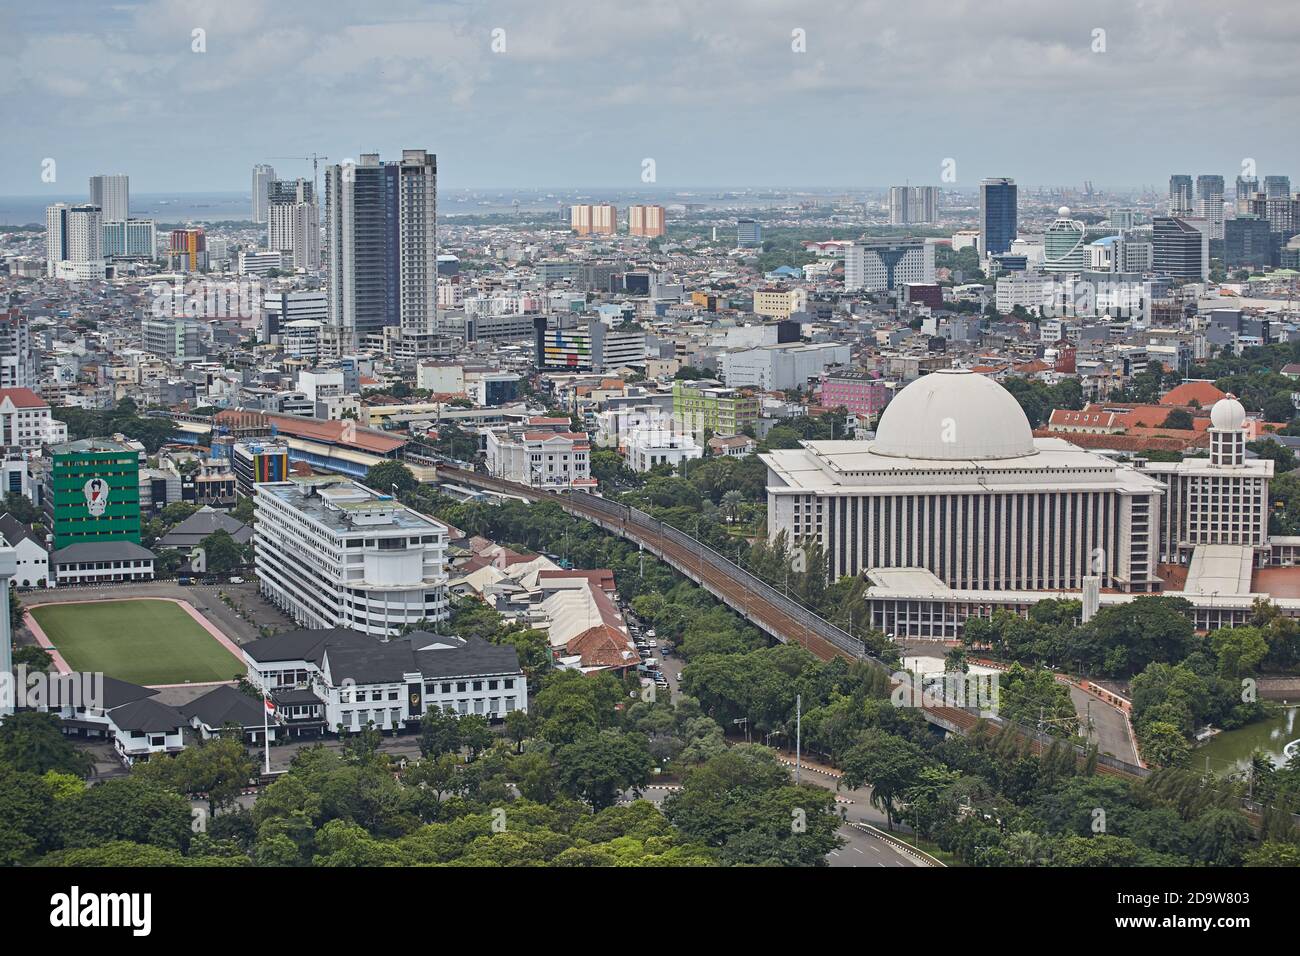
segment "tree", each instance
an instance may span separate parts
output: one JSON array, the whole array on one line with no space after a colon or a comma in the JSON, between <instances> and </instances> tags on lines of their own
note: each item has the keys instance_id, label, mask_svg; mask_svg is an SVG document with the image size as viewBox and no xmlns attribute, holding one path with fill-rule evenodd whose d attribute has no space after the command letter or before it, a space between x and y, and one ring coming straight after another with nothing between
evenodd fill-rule
<instances>
[{"instance_id":1,"label":"tree","mask_svg":"<svg viewBox=\"0 0 1300 956\"><path fill-rule=\"evenodd\" d=\"M624 734L612 729L583 737L556 750L555 759L557 778L562 789L573 796L585 800L597 811L612 805L621 791L644 786L653 766L643 737Z\"/></svg>"},{"instance_id":2,"label":"tree","mask_svg":"<svg viewBox=\"0 0 1300 956\"><path fill-rule=\"evenodd\" d=\"M62 732L58 717L52 714L32 711L21 711L8 716L0 726L0 762L7 764L16 771L40 775L52 770L84 777L89 774L93 766L93 759L86 752L74 746Z\"/></svg>"},{"instance_id":3,"label":"tree","mask_svg":"<svg viewBox=\"0 0 1300 956\"><path fill-rule=\"evenodd\" d=\"M1193 417L1186 409L1175 408L1168 413L1161 427L1167 428L1187 430L1193 428Z\"/></svg>"},{"instance_id":4,"label":"tree","mask_svg":"<svg viewBox=\"0 0 1300 956\"><path fill-rule=\"evenodd\" d=\"M397 460L386 460L373 465L368 469L363 482L366 486L383 494L389 494L395 485L398 495L414 491L419 487L419 483L407 466Z\"/></svg>"},{"instance_id":5,"label":"tree","mask_svg":"<svg viewBox=\"0 0 1300 956\"><path fill-rule=\"evenodd\" d=\"M145 780L152 780L190 796L206 795L210 813L215 815L220 808L231 805L256 772L256 765L240 741L229 736L208 740L186 748L174 757L149 760L136 770L135 775Z\"/></svg>"},{"instance_id":6,"label":"tree","mask_svg":"<svg viewBox=\"0 0 1300 956\"><path fill-rule=\"evenodd\" d=\"M420 736L420 748L422 756L426 758L434 758L447 754L458 753L461 747L460 728L458 719L454 714L430 707L421 721Z\"/></svg>"},{"instance_id":7,"label":"tree","mask_svg":"<svg viewBox=\"0 0 1300 956\"><path fill-rule=\"evenodd\" d=\"M872 788L871 802L886 813L888 826L892 828L897 799L908 789L916 785L927 764L924 755L915 745L900 737L880 730L873 729L862 733L857 744L844 754L841 760L842 774L840 785L848 789L856 789L867 783Z\"/></svg>"},{"instance_id":8,"label":"tree","mask_svg":"<svg viewBox=\"0 0 1300 956\"><path fill-rule=\"evenodd\" d=\"M30 526L42 521L44 513L24 495L17 492L10 492L5 495L3 506L3 510L22 524Z\"/></svg>"},{"instance_id":9,"label":"tree","mask_svg":"<svg viewBox=\"0 0 1300 956\"><path fill-rule=\"evenodd\" d=\"M219 529L201 540L200 545L204 551L207 571L211 573L226 573L239 567L243 562L244 557L243 550L234 540L230 533L223 529Z\"/></svg>"}]
</instances>

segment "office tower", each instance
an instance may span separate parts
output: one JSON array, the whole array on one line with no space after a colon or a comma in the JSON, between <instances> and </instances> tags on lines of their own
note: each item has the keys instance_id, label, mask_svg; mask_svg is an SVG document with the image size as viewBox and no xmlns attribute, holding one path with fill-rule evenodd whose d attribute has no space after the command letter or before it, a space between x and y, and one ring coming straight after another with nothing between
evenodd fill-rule
<instances>
[{"instance_id":1,"label":"office tower","mask_svg":"<svg viewBox=\"0 0 1300 956\"><path fill-rule=\"evenodd\" d=\"M762 247L762 228L760 223L750 218L740 218L737 223L737 247Z\"/></svg>"},{"instance_id":2,"label":"office tower","mask_svg":"<svg viewBox=\"0 0 1300 956\"><path fill-rule=\"evenodd\" d=\"M631 205L628 212L629 234L633 236L641 236L651 238L665 235L665 219L663 207L658 205Z\"/></svg>"},{"instance_id":3,"label":"office tower","mask_svg":"<svg viewBox=\"0 0 1300 956\"><path fill-rule=\"evenodd\" d=\"M186 227L172 230L169 235L168 254L168 268L174 271L185 272L205 271L208 266L208 256L204 230L200 227Z\"/></svg>"},{"instance_id":4,"label":"office tower","mask_svg":"<svg viewBox=\"0 0 1300 956\"><path fill-rule=\"evenodd\" d=\"M1283 198L1290 198L1290 181L1288 176L1265 176L1263 183L1263 191L1266 198L1274 199Z\"/></svg>"},{"instance_id":5,"label":"office tower","mask_svg":"<svg viewBox=\"0 0 1300 956\"><path fill-rule=\"evenodd\" d=\"M980 250L982 257L1006 253L1017 236L1018 221L1017 204L1017 188L1012 178L989 178L980 183Z\"/></svg>"},{"instance_id":6,"label":"office tower","mask_svg":"<svg viewBox=\"0 0 1300 956\"><path fill-rule=\"evenodd\" d=\"M1206 220L1210 226L1210 238L1215 240L1224 238L1224 178L1218 175L1202 175L1197 177L1197 216Z\"/></svg>"},{"instance_id":7,"label":"office tower","mask_svg":"<svg viewBox=\"0 0 1300 956\"><path fill-rule=\"evenodd\" d=\"M1225 222L1224 253L1224 266L1229 269L1276 264L1277 245L1268 220L1255 215L1247 214L1238 216Z\"/></svg>"},{"instance_id":8,"label":"office tower","mask_svg":"<svg viewBox=\"0 0 1300 956\"><path fill-rule=\"evenodd\" d=\"M259 224L267 222L269 209L268 192L270 184L275 178L275 172L273 167L267 164L258 164L253 167L252 176L252 222Z\"/></svg>"},{"instance_id":9,"label":"office tower","mask_svg":"<svg viewBox=\"0 0 1300 956\"><path fill-rule=\"evenodd\" d=\"M61 203L47 207L46 258L46 276L74 281L84 281L104 278L105 272L102 250L103 230L101 208L93 205L72 205Z\"/></svg>"},{"instance_id":10,"label":"office tower","mask_svg":"<svg viewBox=\"0 0 1300 956\"><path fill-rule=\"evenodd\" d=\"M1121 230L1133 229L1135 222L1135 212L1131 209L1116 209L1111 211L1109 218L1112 227Z\"/></svg>"},{"instance_id":11,"label":"office tower","mask_svg":"<svg viewBox=\"0 0 1300 956\"><path fill-rule=\"evenodd\" d=\"M1265 193L1256 193L1250 202L1250 213L1268 221L1272 232L1278 234L1279 244L1300 231L1300 201L1286 195L1270 197Z\"/></svg>"},{"instance_id":12,"label":"office tower","mask_svg":"<svg viewBox=\"0 0 1300 956\"><path fill-rule=\"evenodd\" d=\"M1070 208L1062 206L1058 211L1058 218L1049 226L1044 235L1044 252L1043 271L1051 273L1066 273L1079 272L1088 267L1088 252L1084 245L1085 228L1082 222L1070 218Z\"/></svg>"},{"instance_id":13,"label":"office tower","mask_svg":"<svg viewBox=\"0 0 1300 956\"><path fill-rule=\"evenodd\" d=\"M1152 220L1153 270L1158 274L1191 281L1201 281L1209 275L1209 234L1184 218L1174 217L1157 217Z\"/></svg>"},{"instance_id":14,"label":"office tower","mask_svg":"<svg viewBox=\"0 0 1300 956\"><path fill-rule=\"evenodd\" d=\"M909 283L933 283L935 279L934 246L923 239L896 239L883 238L858 241L847 247L845 254L845 291L879 292L896 290Z\"/></svg>"},{"instance_id":15,"label":"office tower","mask_svg":"<svg viewBox=\"0 0 1300 956\"><path fill-rule=\"evenodd\" d=\"M326 172L326 244L329 269L329 324L344 349L355 348L360 338L391 326L413 334L432 333L436 318L436 191L437 179L436 156L422 149L403 150L401 159L382 163L377 153L363 154L356 166L331 165Z\"/></svg>"},{"instance_id":16,"label":"office tower","mask_svg":"<svg viewBox=\"0 0 1300 956\"><path fill-rule=\"evenodd\" d=\"M1168 213L1170 217L1191 216L1195 211L1192 179L1191 175L1171 175L1169 186Z\"/></svg>"},{"instance_id":17,"label":"office tower","mask_svg":"<svg viewBox=\"0 0 1300 956\"><path fill-rule=\"evenodd\" d=\"M268 250L291 254L294 268L309 270L320 269L320 215L311 182L301 178L294 181L272 181L268 187L268 223L267 244Z\"/></svg>"},{"instance_id":18,"label":"office tower","mask_svg":"<svg viewBox=\"0 0 1300 956\"><path fill-rule=\"evenodd\" d=\"M911 222L912 204L912 190L907 186L894 186L889 189L888 197L889 219L891 225L903 225Z\"/></svg>"},{"instance_id":19,"label":"office tower","mask_svg":"<svg viewBox=\"0 0 1300 956\"><path fill-rule=\"evenodd\" d=\"M102 253L105 259L152 259L156 254L157 247L155 221L151 219L127 219L120 221L112 221L104 220L103 224Z\"/></svg>"},{"instance_id":20,"label":"office tower","mask_svg":"<svg viewBox=\"0 0 1300 956\"><path fill-rule=\"evenodd\" d=\"M617 210L613 204L578 204L570 208L570 228L580 236L595 235L615 235L617 222Z\"/></svg>"},{"instance_id":21,"label":"office tower","mask_svg":"<svg viewBox=\"0 0 1300 956\"><path fill-rule=\"evenodd\" d=\"M129 218L129 178L127 174L112 174L90 176L89 185L90 205L97 206L101 209L103 222L123 221Z\"/></svg>"},{"instance_id":22,"label":"office tower","mask_svg":"<svg viewBox=\"0 0 1300 956\"><path fill-rule=\"evenodd\" d=\"M1236 215L1244 215L1249 213L1250 201L1260 188L1258 177L1237 176L1235 185Z\"/></svg>"}]
</instances>

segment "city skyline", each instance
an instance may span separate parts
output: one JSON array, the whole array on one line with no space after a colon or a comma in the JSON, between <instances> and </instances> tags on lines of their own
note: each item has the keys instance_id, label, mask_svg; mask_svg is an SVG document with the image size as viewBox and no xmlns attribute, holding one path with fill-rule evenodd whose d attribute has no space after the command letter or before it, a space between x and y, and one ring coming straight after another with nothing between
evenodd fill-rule
<instances>
[{"instance_id":1,"label":"city skyline","mask_svg":"<svg viewBox=\"0 0 1300 956\"><path fill-rule=\"evenodd\" d=\"M1027 1L1004 4L996 12L923 0L903 11L887 4L830 3L811 11L786 3L764 4L742 19L721 3L660 4L651 12L616 3L579 14L560 5L395 3L382 14L327 2L305 11L249 0L231 3L66 4L57 17L36 9L0 14L0 58L14 135L0 145L0 196L64 195L98 173L128 171L140 193L245 190L252 164L265 162L300 176L305 164L288 159L319 151L334 161L376 151L388 156L415 141L440 154L445 188L706 188L710 186L836 188L861 183L931 185L971 189L988 176L1009 176L1026 186L1108 184L1117 189L1160 185L1174 169L1234 176L1248 158L1263 172L1288 172L1298 133L1275 118L1294 112L1297 95L1284 80L1290 45L1300 34L1300 11L1278 2L1259 5L1256 18L1232 17L1207 3L1097 3L1084 10L1045 10ZM1209 137L1188 111L1192 102L1198 116L1220 115L1250 135ZM41 179L47 158L56 161L54 182Z\"/></svg>"}]
</instances>

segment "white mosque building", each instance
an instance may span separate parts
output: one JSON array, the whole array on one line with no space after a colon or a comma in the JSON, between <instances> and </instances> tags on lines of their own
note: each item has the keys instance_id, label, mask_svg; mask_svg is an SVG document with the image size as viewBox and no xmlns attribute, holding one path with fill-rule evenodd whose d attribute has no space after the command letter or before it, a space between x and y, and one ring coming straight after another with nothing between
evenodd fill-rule
<instances>
[{"instance_id":1,"label":"white mosque building","mask_svg":"<svg viewBox=\"0 0 1300 956\"><path fill-rule=\"evenodd\" d=\"M1100 606L1167 589L1160 565L1186 565L1182 594L1196 606L1199 626L1215 626L1245 619L1256 595L1251 582L1256 568L1294 563L1300 540L1268 538L1268 486L1274 463L1246 457L1245 409L1233 397L1223 399L1212 408L1210 458L1170 463L1122 462L1056 438L1035 438L1020 405L999 383L968 370L945 369L923 376L902 389L884 411L873 441L814 441L761 456L767 466L769 540L783 533L791 546L818 542L828 554L831 576L866 575L872 625L895 635L956 637L967 617L1006 607L1024 612L1040 599L1082 598L1087 617Z\"/></svg>"}]
</instances>

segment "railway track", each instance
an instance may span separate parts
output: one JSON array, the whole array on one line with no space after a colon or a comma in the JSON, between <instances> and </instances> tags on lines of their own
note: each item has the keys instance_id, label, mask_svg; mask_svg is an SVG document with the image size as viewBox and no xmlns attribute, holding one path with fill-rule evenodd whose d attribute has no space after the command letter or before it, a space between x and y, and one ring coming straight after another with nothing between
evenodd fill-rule
<instances>
[{"instance_id":1,"label":"railway track","mask_svg":"<svg viewBox=\"0 0 1300 956\"><path fill-rule=\"evenodd\" d=\"M444 473L449 481L534 501L553 501L570 514L587 520L650 551L699 584L745 618L783 642L799 644L823 662L839 656L848 660L867 660L884 665L860 651L856 653L844 645L848 637L839 644L810 629L806 622L768 597L728 568L707 548L697 543L695 548L643 521L630 521L626 515L632 513L622 506L584 495L549 493L475 472L439 464L437 471L441 477ZM981 718L962 708L922 702L920 708L927 720L948 731L968 736L981 727ZM1142 779L1148 771L1104 756L1097 763L1097 772L1129 779ZM1046 748L1040 739L1017 728L1016 733L1026 742L1030 753L1039 754ZM992 737L1005 725L984 720L981 732Z\"/></svg>"}]
</instances>

